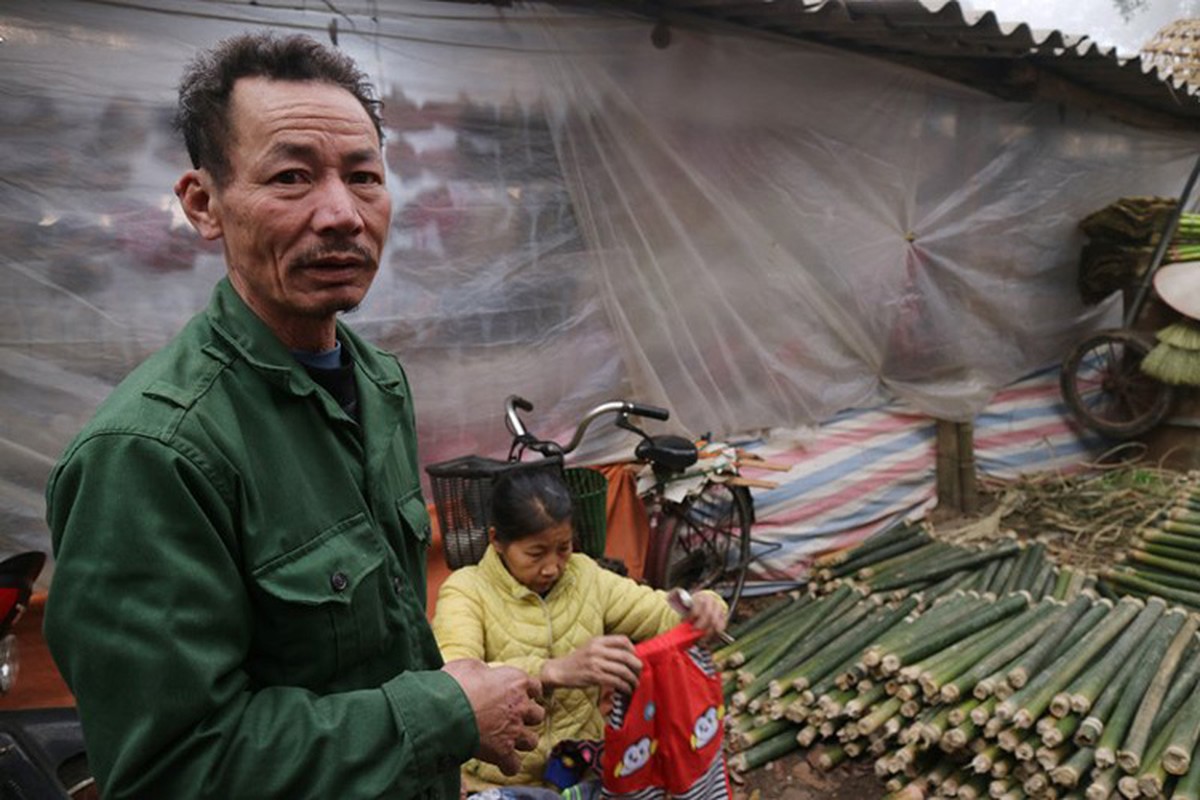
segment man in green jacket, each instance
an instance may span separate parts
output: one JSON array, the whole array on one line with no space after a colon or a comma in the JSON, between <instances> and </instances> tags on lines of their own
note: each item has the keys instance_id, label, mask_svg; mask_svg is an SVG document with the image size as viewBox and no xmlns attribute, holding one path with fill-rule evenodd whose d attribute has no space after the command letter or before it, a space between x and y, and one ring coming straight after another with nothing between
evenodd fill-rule
<instances>
[{"instance_id":1,"label":"man in green jacket","mask_svg":"<svg viewBox=\"0 0 1200 800\"><path fill-rule=\"evenodd\" d=\"M77 700L92 768L105 798L442 798L459 799L459 764L476 756L515 771L519 754L535 745L541 687L523 672L463 660L443 665L425 615L425 559L431 526L419 485L411 392L396 358L362 340L336 318L362 301L376 272L390 220L377 100L365 76L347 57L308 38L246 35L227 40L195 59L183 77L177 119L194 165L174 187L187 217L203 238L222 241L229 275L216 286L210 303L168 346L131 372L65 452L47 486L47 514L57 561L44 629L54 657Z\"/></svg>"}]
</instances>

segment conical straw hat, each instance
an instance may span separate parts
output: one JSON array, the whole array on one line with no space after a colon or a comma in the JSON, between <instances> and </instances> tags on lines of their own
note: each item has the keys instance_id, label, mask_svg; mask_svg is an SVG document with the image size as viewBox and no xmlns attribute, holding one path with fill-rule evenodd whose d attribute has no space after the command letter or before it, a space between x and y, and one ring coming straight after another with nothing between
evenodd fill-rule
<instances>
[{"instance_id":1,"label":"conical straw hat","mask_svg":"<svg viewBox=\"0 0 1200 800\"><path fill-rule=\"evenodd\" d=\"M1192 319L1200 319L1200 261L1188 261L1168 264L1157 270L1154 277L1154 286L1159 296L1168 306Z\"/></svg>"}]
</instances>

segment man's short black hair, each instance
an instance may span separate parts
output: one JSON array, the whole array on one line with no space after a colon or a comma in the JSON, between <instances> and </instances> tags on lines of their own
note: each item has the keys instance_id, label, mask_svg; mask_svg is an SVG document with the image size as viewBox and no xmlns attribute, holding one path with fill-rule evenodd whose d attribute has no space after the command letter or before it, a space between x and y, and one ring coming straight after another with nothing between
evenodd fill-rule
<instances>
[{"instance_id":1,"label":"man's short black hair","mask_svg":"<svg viewBox=\"0 0 1200 800\"><path fill-rule=\"evenodd\" d=\"M262 32L242 34L223 40L212 48L197 55L186 68L181 81L174 126L182 133L193 167L208 169L220 186L227 180L229 171L228 145L230 132L229 110L231 94L236 80L248 77L263 77L274 80L323 82L346 89L360 102L369 115L382 142L383 136L380 102L367 76L350 57L306 35L296 34L283 36Z\"/></svg>"}]
</instances>

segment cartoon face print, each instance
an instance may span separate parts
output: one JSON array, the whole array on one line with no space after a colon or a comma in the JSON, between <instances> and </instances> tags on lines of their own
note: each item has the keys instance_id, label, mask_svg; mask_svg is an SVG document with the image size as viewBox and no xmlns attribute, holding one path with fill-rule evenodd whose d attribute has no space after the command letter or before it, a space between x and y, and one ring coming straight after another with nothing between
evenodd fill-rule
<instances>
[{"instance_id":1,"label":"cartoon face print","mask_svg":"<svg viewBox=\"0 0 1200 800\"><path fill-rule=\"evenodd\" d=\"M644 736L626 749L621 758L621 763L616 766L615 773L617 777L625 776L634 773L646 765L657 748L657 742L651 740L649 736Z\"/></svg>"},{"instance_id":2,"label":"cartoon face print","mask_svg":"<svg viewBox=\"0 0 1200 800\"><path fill-rule=\"evenodd\" d=\"M710 742L718 732L723 710L711 705L696 720L693 727L693 734L691 738L691 746L693 750L700 750Z\"/></svg>"}]
</instances>

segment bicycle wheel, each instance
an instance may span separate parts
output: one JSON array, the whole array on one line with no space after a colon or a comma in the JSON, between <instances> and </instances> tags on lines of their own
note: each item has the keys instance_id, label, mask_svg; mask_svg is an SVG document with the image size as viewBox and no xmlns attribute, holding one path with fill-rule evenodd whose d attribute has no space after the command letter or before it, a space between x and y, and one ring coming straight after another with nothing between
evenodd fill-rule
<instances>
[{"instance_id":1,"label":"bicycle wheel","mask_svg":"<svg viewBox=\"0 0 1200 800\"><path fill-rule=\"evenodd\" d=\"M1139 366L1152 347L1144 336L1132 331L1119 329L1100 332L1086 339L1073 349L1064 360L1060 376L1060 383L1063 399L1073 416L1082 424L1100 433L1119 438L1129 438L1148 431L1164 419L1169 410L1173 397L1173 388L1142 372Z\"/></svg>"},{"instance_id":2,"label":"bicycle wheel","mask_svg":"<svg viewBox=\"0 0 1200 800\"><path fill-rule=\"evenodd\" d=\"M742 594L750 557L752 510L751 499L747 489L713 481L706 484L699 493L679 503L666 503L650 515L651 532L645 576L652 586L663 589L682 587L689 590L712 589L726 598L731 614Z\"/></svg>"}]
</instances>

